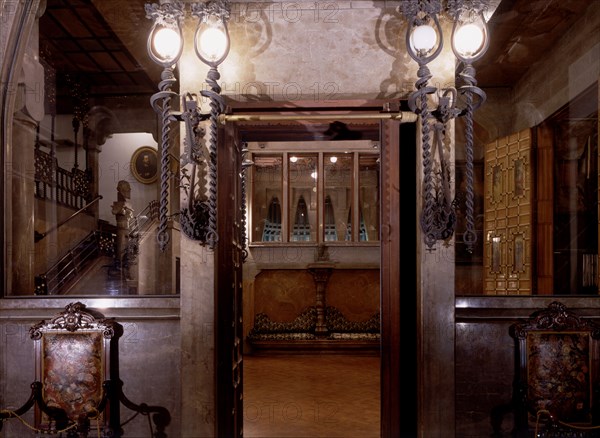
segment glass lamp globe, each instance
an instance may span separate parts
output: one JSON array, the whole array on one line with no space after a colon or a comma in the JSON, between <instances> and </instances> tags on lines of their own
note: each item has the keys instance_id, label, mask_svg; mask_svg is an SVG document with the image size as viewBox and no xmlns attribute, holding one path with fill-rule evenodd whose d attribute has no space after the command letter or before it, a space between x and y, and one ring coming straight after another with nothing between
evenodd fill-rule
<instances>
[{"instance_id":1,"label":"glass lamp globe","mask_svg":"<svg viewBox=\"0 0 600 438\"><path fill-rule=\"evenodd\" d=\"M436 46L437 42L437 32L432 26L428 25L421 25L414 28L411 34L410 39L410 43L413 50L418 53L428 53Z\"/></svg>"},{"instance_id":2,"label":"glass lamp globe","mask_svg":"<svg viewBox=\"0 0 600 438\"><path fill-rule=\"evenodd\" d=\"M454 34L454 45L459 54L465 57L471 57L477 53L482 47L484 40L484 32L480 27L473 23L469 23L459 27Z\"/></svg>"},{"instance_id":3,"label":"glass lamp globe","mask_svg":"<svg viewBox=\"0 0 600 438\"><path fill-rule=\"evenodd\" d=\"M226 57L229 51L229 37L227 28L224 22L218 19L210 19L208 20L203 20L199 25L196 31L195 38L195 49L198 56L201 60L209 65L215 66L221 63Z\"/></svg>"},{"instance_id":4,"label":"glass lamp globe","mask_svg":"<svg viewBox=\"0 0 600 438\"><path fill-rule=\"evenodd\" d=\"M177 57L181 47L181 38L178 32L171 28L161 27L154 33L153 40L153 45L154 51L159 58L165 61L174 61Z\"/></svg>"}]
</instances>

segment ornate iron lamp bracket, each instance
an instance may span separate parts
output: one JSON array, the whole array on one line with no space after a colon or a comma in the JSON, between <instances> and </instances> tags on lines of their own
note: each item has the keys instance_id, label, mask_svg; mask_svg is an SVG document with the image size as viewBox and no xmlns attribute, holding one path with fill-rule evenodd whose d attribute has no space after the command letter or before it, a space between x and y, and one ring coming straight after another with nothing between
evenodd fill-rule
<instances>
[{"instance_id":1,"label":"ornate iron lamp bracket","mask_svg":"<svg viewBox=\"0 0 600 438\"><path fill-rule=\"evenodd\" d=\"M445 158L443 144L448 120L465 115L466 159L466 230L463 236L468 252L472 252L477 237L474 230L473 185L473 111L485 102L485 93L476 86L475 73L472 62L481 58L487 50L489 43L483 12L488 6L490 0L447 0L443 9L441 0L402 0L398 8L407 20L406 43L407 51L419 66L415 85L416 89L409 97L408 103L411 110L421 117L421 130L423 177L423 206L420 223L427 249L432 252L437 240L447 240L454 232L456 221L455 202L451 200L449 161ZM459 75L464 84L457 90L453 88L441 89L437 108L431 112L428 106L428 95L438 92L436 88L427 84L432 75L426 65L438 56L443 47L442 32L438 17L444 8L454 21L452 48L456 58L464 64L465 68ZM457 49L454 37L458 35L457 31L462 25L478 22L482 33L482 45L464 53ZM464 96L466 104L463 110L458 109L457 101L458 95ZM436 150L439 158L439 172L434 170ZM431 138L432 126L436 149L432 152ZM479 98L477 104L472 103L474 96Z\"/></svg>"}]
</instances>

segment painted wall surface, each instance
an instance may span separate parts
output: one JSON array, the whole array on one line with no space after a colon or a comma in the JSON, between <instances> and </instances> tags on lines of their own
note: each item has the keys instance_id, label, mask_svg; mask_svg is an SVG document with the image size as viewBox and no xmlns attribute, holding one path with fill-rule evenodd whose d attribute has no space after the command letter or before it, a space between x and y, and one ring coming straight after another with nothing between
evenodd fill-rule
<instances>
[{"instance_id":1,"label":"painted wall surface","mask_svg":"<svg viewBox=\"0 0 600 438\"><path fill-rule=\"evenodd\" d=\"M348 99L404 97L414 89L417 66L404 49L405 27L404 21L396 10L397 4L383 1L325 1L321 2L253 2L233 4L229 26L231 38L231 51L220 67L222 93L233 100L285 100L290 101L311 100L321 102ZM207 69L193 53L193 49L189 43L184 49L184 55L179 66L181 77L181 90L199 90ZM430 66L435 75L432 81L440 85L447 83L447 78L453 78L454 58L440 56ZM188 22L187 35L193 35L193 25ZM193 77L186 76L186 72L192 73Z\"/></svg>"}]
</instances>

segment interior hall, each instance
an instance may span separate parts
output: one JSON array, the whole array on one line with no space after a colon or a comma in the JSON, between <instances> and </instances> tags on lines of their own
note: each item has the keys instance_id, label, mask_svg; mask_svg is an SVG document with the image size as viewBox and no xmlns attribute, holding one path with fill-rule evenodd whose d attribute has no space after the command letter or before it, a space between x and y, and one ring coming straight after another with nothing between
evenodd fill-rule
<instances>
[{"instance_id":1,"label":"interior hall","mask_svg":"<svg viewBox=\"0 0 600 438\"><path fill-rule=\"evenodd\" d=\"M54 437L251 438L456 438L600 437L599 161L600 0L183 0L0 0L0 438Z\"/></svg>"}]
</instances>

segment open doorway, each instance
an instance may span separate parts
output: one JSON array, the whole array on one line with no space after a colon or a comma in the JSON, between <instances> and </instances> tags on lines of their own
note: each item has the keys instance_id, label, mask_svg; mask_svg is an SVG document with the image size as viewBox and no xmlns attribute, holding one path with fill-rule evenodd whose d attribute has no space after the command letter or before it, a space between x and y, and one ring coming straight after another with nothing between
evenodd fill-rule
<instances>
[{"instance_id":1,"label":"open doorway","mask_svg":"<svg viewBox=\"0 0 600 438\"><path fill-rule=\"evenodd\" d=\"M235 374L245 376L232 384L233 396L230 400L236 419L232 422L225 395L221 395L222 405L218 402L217 426L235 423L248 436L391 436L391 431L397 431L400 413L398 388L401 380L414 382L414 373L410 373L411 362L416 356L408 341L404 369L408 369L407 378L400 378L399 344L400 337L399 278L400 248L389 244L400 226L389 221L400 221L398 193L400 122L356 117L358 112L375 114L374 107L353 110L320 108L303 117L293 116L298 110L280 110L276 114L296 117L292 122L252 120L227 124L223 138L245 154L244 159L253 161L255 167L242 186L249 201L248 222L249 251L243 270L243 290L232 307L244 318L235 321L234 356L238 354L236 345L243 344L244 360L237 358ZM217 349L225 364L232 356L218 327ZM331 126L340 121L353 138L331 139ZM387 157L382 171L382 139L393 151L394 164ZM414 430L415 416L405 416L404 431ZM409 387L402 396L416 401L415 391ZM414 338L414 326L403 319L410 337ZM336 399L336 377L339 377L342 397ZM256 114L271 114L275 112L255 108ZM253 396L251 390L258 387L266 391ZM232 375L224 366L223 382ZM376 311L365 317L374 301ZM229 305L219 290L221 305ZM217 387L217 400L224 391ZM414 178L414 150L411 165ZM384 236L386 243L382 246L379 236ZM331 178L334 172L337 179L333 185ZM388 303L382 314L382 302ZM376 299L364 298L371 293ZM341 429L345 422L350 429Z\"/></svg>"}]
</instances>

